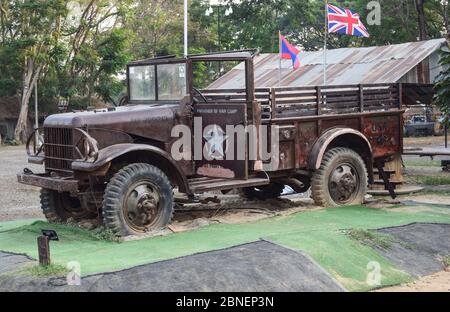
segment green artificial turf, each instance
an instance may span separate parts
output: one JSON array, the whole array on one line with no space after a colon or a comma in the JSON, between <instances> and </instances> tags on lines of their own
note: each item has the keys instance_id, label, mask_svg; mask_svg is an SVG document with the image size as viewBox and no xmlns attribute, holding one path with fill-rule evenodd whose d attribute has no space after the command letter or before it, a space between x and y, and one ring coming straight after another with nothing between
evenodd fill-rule
<instances>
[{"instance_id":1,"label":"green artificial turf","mask_svg":"<svg viewBox=\"0 0 450 312\"><path fill-rule=\"evenodd\" d=\"M361 291L373 288L366 283L367 274L371 271L367 268L368 262L375 261L381 265L382 286L391 285L410 281L411 277L393 266L389 261L381 256L373 249L356 241L344 233L342 229L371 229L403 225L416 222L429 222L450 223L450 209L441 209L433 206L428 209L415 211L414 207L406 209L374 209L358 206L354 206L299 213L285 217L278 217L245 224L215 224L191 231L119 243L100 240L91 232L81 229L63 225L51 225L42 221L9 223L0 223L0 250L26 254L37 258L36 236L40 235L40 229L54 229L59 233L60 241L51 242L51 255L54 263L64 265L71 261L79 261L82 275L119 270L139 265L207 251L220 249L261 239L267 239L291 248L303 250L333 275L349 290Z\"/></svg>"}]
</instances>

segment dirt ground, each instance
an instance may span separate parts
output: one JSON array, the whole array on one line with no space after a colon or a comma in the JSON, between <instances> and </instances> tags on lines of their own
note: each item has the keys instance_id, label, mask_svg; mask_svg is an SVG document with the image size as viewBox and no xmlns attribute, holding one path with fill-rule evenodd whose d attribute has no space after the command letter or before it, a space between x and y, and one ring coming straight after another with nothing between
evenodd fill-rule
<instances>
[{"instance_id":1,"label":"dirt ground","mask_svg":"<svg viewBox=\"0 0 450 312\"><path fill-rule=\"evenodd\" d=\"M443 147L444 145L444 136L434 136L430 137L410 137L404 138L404 146L407 147Z\"/></svg>"},{"instance_id":2,"label":"dirt ground","mask_svg":"<svg viewBox=\"0 0 450 312\"><path fill-rule=\"evenodd\" d=\"M43 169L39 166L27 164L27 155L24 146L0 146L0 221L5 221L18 219L37 218L43 218L39 204L39 188L26 186L18 183L16 174L22 171L25 166L37 173Z\"/></svg>"},{"instance_id":3,"label":"dirt ground","mask_svg":"<svg viewBox=\"0 0 450 312\"><path fill-rule=\"evenodd\" d=\"M450 271L443 271L432 275L421 278L418 280L411 283L406 284L397 286L384 288L376 291L377 292L450 292Z\"/></svg>"}]
</instances>

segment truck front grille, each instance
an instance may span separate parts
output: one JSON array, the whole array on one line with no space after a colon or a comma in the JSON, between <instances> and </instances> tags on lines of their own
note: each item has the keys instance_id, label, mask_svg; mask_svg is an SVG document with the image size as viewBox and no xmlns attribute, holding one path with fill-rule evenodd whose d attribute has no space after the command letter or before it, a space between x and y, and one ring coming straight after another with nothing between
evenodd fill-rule
<instances>
[{"instance_id":1,"label":"truck front grille","mask_svg":"<svg viewBox=\"0 0 450 312\"><path fill-rule=\"evenodd\" d=\"M74 158L73 157L74 148L73 143L73 130L69 128L53 128L46 127L44 130L45 152L45 167L47 170L60 171L64 171L66 172L71 171L71 164Z\"/></svg>"}]
</instances>

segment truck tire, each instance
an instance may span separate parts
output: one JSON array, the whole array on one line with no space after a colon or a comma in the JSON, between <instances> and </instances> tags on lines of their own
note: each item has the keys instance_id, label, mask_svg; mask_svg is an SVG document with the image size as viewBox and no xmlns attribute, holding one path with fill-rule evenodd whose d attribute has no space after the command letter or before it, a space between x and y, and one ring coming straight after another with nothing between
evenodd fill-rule
<instances>
[{"instance_id":1,"label":"truck tire","mask_svg":"<svg viewBox=\"0 0 450 312\"><path fill-rule=\"evenodd\" d=\"M136 235L142 234L152 230L157 230L163 228L170 223L173 213L173 190L168 178L161 170L154 166L144 163L137 163L126 166L117 172L111 179L107 185L104 195L102 211L104 225L109 228L116 234L121 236Z\"/></svg>"},{"instance_id":2,"label":"truck tire","mask_svg":"<svg viewBox=\"0 0 450 312\"><path fill-rule=\"evenodd\" d=\"M80 221L84 219L92 219L96 217L95 214L82 208L81 204L78 198L70 196L70 194L66 192L62 193L53 190L45 189L41 189L40 197L41 207L44 214L47 220L51 223L60 223L68 221L69 219L73 219L75 221Z\"/></svg>"},{"instance_id":3,"label":"truck tire","mask_svg":"<svg viewBox=\"0 0 450 312\"><path fill-rule=\"evenodd\" d=\"M264 186L256 187L245 188L241 190L241 195L245 198L251 200L255 199L262 200L277 198L281 195L283 191L285 186L280 183L274 182L272 183Z\"/></svg>"},{"instance_id":4,"label":"truck tire","mask_svg":"<svg viewBox=\"0 0 450 312\"><path fill-rule=\"evenodd\" d=\"M321 166L313 175L311 182L312 186L312 196L317 206L330 207L363 203L367 191L368 179L367 170L363 159L353 150L346 148L335 148L328 151L323 158Z\"/></svg>"}]
</instances>

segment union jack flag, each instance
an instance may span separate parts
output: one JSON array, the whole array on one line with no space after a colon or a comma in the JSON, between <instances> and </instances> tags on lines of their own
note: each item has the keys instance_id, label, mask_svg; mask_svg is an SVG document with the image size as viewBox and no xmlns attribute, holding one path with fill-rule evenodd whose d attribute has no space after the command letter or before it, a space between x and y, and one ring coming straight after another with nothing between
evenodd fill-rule
<instances>
[{"instance_id":1,"label":"union jack flag","mask_svg":"<svg viewBox=\"0 0 450 312\"><path fill-rule=\"evenodd\" d=\"M359 14L352 11L348 9L343 9L334 5L329 4L327 5L328 17L328 29L329 33L335 33L355 36L360 37L368 37L370 36L366 28L362 22L361 22Z\"/></svg>"}]
</instances>

